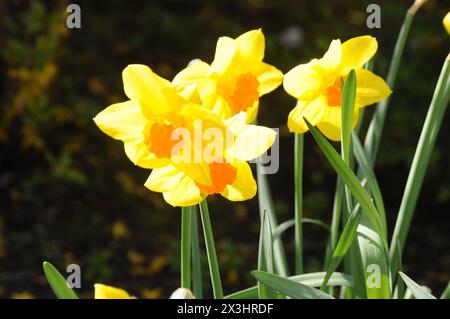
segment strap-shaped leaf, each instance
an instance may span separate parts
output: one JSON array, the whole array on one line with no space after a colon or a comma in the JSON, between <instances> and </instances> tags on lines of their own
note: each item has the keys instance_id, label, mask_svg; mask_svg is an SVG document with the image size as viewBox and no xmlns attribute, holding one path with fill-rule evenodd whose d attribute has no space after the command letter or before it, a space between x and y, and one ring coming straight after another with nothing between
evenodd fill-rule
<instances>
[{"instance_id":1,"label":"strap-shaped leaf","mask_svg":"<svg viewBox=\"0 0 450 319\"><path fill-rule=\"evenodd\" d=\"M319 290L287 278L265 272L259 271L253 271L252 274L257 280L285 295L295 299L334 299L334 297Z\"/></svg>"},{"instance_id":2,"label":"strap-shaped leaf","mask_svg":"<svg viewBox=\"0 0 450 319\"><path fill-rule=\"evenodd\" d=\"M47 262L43 262L43 269L46 277L53 291L58 299L78 299L78 297L74 291L67 284L66 280L54 266Z\"/></svg>"}]
</instances>

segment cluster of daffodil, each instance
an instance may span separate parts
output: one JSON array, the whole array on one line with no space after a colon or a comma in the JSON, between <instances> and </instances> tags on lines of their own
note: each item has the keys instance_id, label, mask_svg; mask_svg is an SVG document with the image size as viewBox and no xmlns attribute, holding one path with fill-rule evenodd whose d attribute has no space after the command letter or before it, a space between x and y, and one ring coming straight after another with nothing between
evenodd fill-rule
<instances>
[{"instance_id":1,"label":"cluster of daffodil","mask_svg":"<svg viewBox=\"0 0 450 319\"><path fill-rule=\"evenodd\" d=\"M387 97L391 92L384 80L362 67L377 51L377 40L369 35L351 39L341 44L340 40L334 40L323 57L298 66L289 71L283 79L283 74L273 66L263 62L265 45L264 36L261 30L252 30L234 39L222 37L218 40L214 61L210 64L201 61L195 62L182 71L170 82L156 75L149 67L142 65L129 65L123 72L124 89L129 101L111 105L96 116L94 121L103 132L124 142L125 152L132 162L144 168L153 169L145 185L150 190L163 193L164 199L173 206L188 206L200 203L207 195L220 194L232 201L244 201L256 195L256 184L247 161L257 158L269 148L275 140L276 132L266 127L248 124L256 118L260 96L275 90L283 81L284 89L298 100L288 119L289 131L302 134L308 130L303 118L307 119L321 130L325 136L333 140L340 140L341 112L341 79L345 79L352 68L356 71L357 83L357 102L355 107L353 125L357 122L359 108L373 104ZM215 149L210 156L205 156L205 143L198 143L194 136L198 130L202 140L207 130L212 128L218 129L221 141L230 140L224 136L231 135L231 143L219 143L224 149ZM188 134L177 136L180 128L187 130Z\"/></svg>"},{"instance_id":2,"label":"cluster of daffodil","mask_svg":"<svg viewBox=\"0 0 450 319\"><path fill-rule=\"evenodd\" d=\"M268 150L276 139L276 131L267 127L251 124L257 117L260 98L282 84L286 92L297 100L286 121L289 131L298 135L310 130L327 158L338 173L347 194L343 229L339 231L340 215L333 216L326 277L321 274L322 291L316 290L307 291L306 296L332 297L324 292L334 271L354 240L360 241L361 248L347 257L352 265L349 272L362 283L368 276L359 277L357 265L378 258L388 264L391 270L380 269L387 283L379 293L363 283L362 293L357 287L349 294L354 297L392 297L392 283L398 271L394 262L409 226L403 215L411 216L415 204L400 214L398 235L396 229L391 247L391 259L386 261L387 249L383 204L371 167L373 163L365 157L374 156L385 115L386 102L374 116L372 123L379 123L378 133L369 131L366 138L375 150L369 148L366 155L356 140L355 153L370 191L366 191L350 168L348 150L351 138L345 125L349 124L350 131L356 126L362 108L385 100L392 92L388 84L365 66L377 52L378 44L375 38L367 35L355 37L344 42L333 40L324 55L294 67L284 75L276 67L264 62L265 40L261 30L252 30L236 38L222 37L218 40L213 61L209 64L200 60L194 60L171 81L162 78L145 65L129 65L123 71L124 91L129 100L109 106L94 118L95 123L105 134L123 142L126 155L135 165L152 170L145 184L149 190L162 193L165 201L173 206L186 207L200 204L214 295L219 298L223 296L213 242L207 207L202 205L209 195L219 194L231 201L244 201L256 196L257 186L248 162L257 158ZM291 297L300 296L306 285L295 286L290 279L262 272L255 276L259 282ZM409 10L393 58L390 82L392 86L412 17L424 1L417 0ZM103 285L95 284L95 298L132 298L123 290ZM283 274L283 264L274 242L273 247L261 249L267 259L268 250L273 259L260 269L275 273L268 265L275 261L276 274ZM448 97L448 60L443 68L444 88L437 86L437 96L444 94L443 100L439 98L431 104L441 106ZM317 129L331 141L342 141L342 159L336 158L335 151L320 134ZM190 288L189 251L181 257L184 263L186 288ZM296 233L301 224L301 192L296 199ZM428 144L420 141L416 155L420 158L427 146L432 148L434 140L424 137ZM421 184L424 175L412 169L412 183ZM406 202L411 203L417 199L417 193L405 191ZM182 231L190 232L190 219L183 219ZM450 12L442 22L450 34ZM430 110L432 121L439 124L434 105ZM438 126L424 127L423 134L431 134ZM360 220L365 229L359 228L361 209L369 218ZM252 296L250 290L235 295L240 298ZM402 275L409 288L417 292L416 288ZM297 287L300 292L289 295L293 291L285 287ZM342 192L337 191L337 198L345 202ZM263 292L263 284L259 295L274 296ZM343 276L343 286L350 285ZM295 241L301 242L301 231ZM299 267L296 275L300 275L303 267ZM366 237L375 243L367 243ZM260 217L264 223L265 214Z\"/></svg>"}]
</instances>

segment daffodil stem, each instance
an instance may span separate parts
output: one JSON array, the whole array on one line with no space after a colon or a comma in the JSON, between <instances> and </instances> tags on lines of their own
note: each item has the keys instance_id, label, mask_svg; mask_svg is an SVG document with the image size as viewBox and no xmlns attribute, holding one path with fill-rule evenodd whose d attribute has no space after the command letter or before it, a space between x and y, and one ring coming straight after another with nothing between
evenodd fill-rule
<instances>
[{"instance_id":1,"label":"daffodil stem","mask_svg":"<svg viewBox=\"0 0 450 319\"><path fill-rule=\"evenodd\" d=\"M450 53L445 62L438 80L419 140L408 177L395 226L390 247L390 258L393 259L397 251L401 252L404 246L424 178L439 130L441 124L446 110L448 106L450 95ZM392 269L393 274L397 273L398 269ZM392 268L398 263L392 262Z\"/></svg>"},{"instance_id":2,"label":"daffodil stem","mask_svg":"<svg viewBox=\"0 0 450 319\"><path fill-rule=\"evenodd\" d=\"M302 190L303 176L303 163L304 143L304 139L303 134L295 134L294 149L294 171L295 201L295 273L298 275L303 273L303 241L302 220L303 188Z\"/></svg>"},{"instance_id":3,"label":"daffodil stem","mask_svg":"<svg viewBox=\"0 0 450 319\"><path fill-rule=\"evenodd\" d=\"M182 216L181 235L181 287L190 289L191 283L191 265L190 261L191 251L191 207L182 207L182 213L181 211Z\"/></svg>"},{"instance_id":4,"label":"daffodil stem","mask_svg":"<svg viewBox=\"0 0 450 319\"><path fill-rule=\"evenodd\" d=\"M198 215L198 211L197 206L191 206L191 233L192 255L192 284L193 292L196 298L199 299L203 298L202 272L201 261L200 245L199 240Z\"/></svg>"},{"instance_id":5,"label":"daffodil stem","mask_svg":"<svg viewBox=\"0 0 450 319\"><path fill-rule=\"evenodd\" d=\"M208 207L206 199L199 204L204 234L207 254L208 261L214 297L216 299L223 299L223 293L217 257L210 218Z\"/></svg>"},{"instance_id":6,"label":"daffodil stem","mask_svg":"<svg viewBox=\"0 0 450 319\"><path fill-rule=\"evenodd\" d=\"M390 100L389 97L378 103L369 126L366 136L364 145L369 164L373 167L378 153L379 145ZM403 23L398 37L395 46L392 58L390 64L386 80L388 86L393 89L396 79L405 46L414 16L418 8L414 10L408 10Z\"/></svg>"}]
</instances>

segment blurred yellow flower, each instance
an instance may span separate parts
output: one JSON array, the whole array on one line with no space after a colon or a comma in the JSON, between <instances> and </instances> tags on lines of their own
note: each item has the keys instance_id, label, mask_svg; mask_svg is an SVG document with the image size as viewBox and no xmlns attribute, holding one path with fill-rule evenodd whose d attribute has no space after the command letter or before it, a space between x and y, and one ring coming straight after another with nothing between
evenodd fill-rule
<instances>
[{"instance_id":1,"label":"blurred yellow flower","mask_svg":"<svg viewBox=\"0 0 450 319\"><path fill-rule=\"evenodd\" d=\"M97 283L95 285L94 283L95 293L94 298L97 299L133 299L133 297L129 295L126 291L122 289L109 286Z\"/></svg>"},{"instance_id":2,"label":"blurred yellow flower","mask_svg":"<svg viewBox=\"0 0 450 319\"><path fill-rule=\"evenodd\" d=\"M272 91L282 83L283 74L273 66L263 62L265 47L264 35L261 30L251 30L234 39L227 37L220 37L217 43L214 60L210 65L201 61L195 61L177 75L173 81L183 95L189 99L200 100L204 106L219 115L222 119L226 119L242 111L247 113L247 120L249 124L256 117L260 97Z\"/></svg>"},{"instance_id":3,"label":"blurred yellow flower","mask_svg":"<svg viewBox=\"0 0 450 319\"><path fill-rule=\"evenodd\" d=\"M445 16L443 20L443 24L445 29L450 36L450 10Z\"/></svg>"},{"instance_id":4,"label":"blurred yellow flower","mask_svg":"<svg viewBox=\"0 0 450 319\"><path fill-rule=\"evenodd\" d=\"M288 127L291 132L300 133L305 133L308 129L302 117L306 117L311 124L317 126L320 131L330 139L336 141L340 140L341 118L341 91L340 80L345 80L351 69L355 70L357 82L356 102L353 119L354 127L358 119L359 108L381 101L391 94L391 90L382 78L363 68L364 63L368 61L376 53L378 45L376 39L370 36L359 36L351 39L341 44L341 40L333 40L328 50L322 58L314 59L307 63L296 66L285 75L283 84L286 91L298 100L295 107L290 113L288 119Z\"/></svg>"},{"instance_id":5,"label":"blurred yellow flower","mask_svg":"<svg viewBox=\"0 0 450 319\"><path fill-rule=\"evenodd\" d=\"M94 118L95 123L105 133L114 138L124 142L126 154L135 164L145 168L154 168L145 185L150 190L163 193L165 201L174 206L187 206L197 204L208 195L219 193L229 199L235 201L249 199L255 195L256 187L250 168L246 162L263 154L275 142L276 132L268 128L247 124L247 113L241 112L225 121L212 111L185 99L184 95L178 92L171 83L153 73L146 65L129 65L123 72L124 90L130 100L112 105L101 112Z\"/></svg>"}]
</instances>

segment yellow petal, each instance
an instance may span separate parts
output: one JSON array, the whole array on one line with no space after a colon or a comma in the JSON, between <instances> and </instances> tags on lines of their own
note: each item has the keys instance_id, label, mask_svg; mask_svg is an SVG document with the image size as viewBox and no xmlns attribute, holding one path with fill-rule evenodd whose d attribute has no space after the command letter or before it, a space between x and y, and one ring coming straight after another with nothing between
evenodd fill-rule
<instances>
[{"instance_id":1,"label":"yellow petal","mask_svg":"<svg viewBox=\"0 0 450 319\"><path fill-rule=\"evenodd\" d=\"M148 66L135 64L134 65L130 65L125 68L122 73L125 93L132 100L138 100L142 108L144 114L149 117L170 111L171 107L168 102L166 95L171 83L155 74Z\"/></svg>"},{"instance_id":2,"label":"yellow petal","mask_svg":"<svg viewBox=\"0 0 450 319\"><path fill-rule=\"evenodd\" d=\"M265 42L264 35L260 29L258 30L252 30L245 33L241 35L235 39L236 46L236 50L239 57L245 60L250 61L262 61L264 57L265 46Z\"/></svg>"},{"instance_id":3,"label":"yellow petal","mask_svg":"<svg viewBox=\"0 0 450 319\"><path fill-rule=\"evenodd\" d=\"M152 191L157 192L169 192L173 190L185 175L182 171L178 170L172 165L167 166L153 169L150 175L145 183L145 187Z\"/></svg>"},{"instance_id":4,"label":"yellow petal","mask_svg":"<svg viewBox=\"0 0 450 319\"><path fill-rule=\"evenodd\" d=\"M183 96L187 100L191 100L200 82L204 80L210 70L210 65L202 61L198 61L191 65L190 65L178 73L175 77L172 82L177 88L177 92Z\"/></svg>"},{"instance_id":5,"label":"yellow petal","mask_svg":"<svg viewBox=\"0 0 450 319\"><path fill-rule=\"evenodd\" d=\"M114 104L108 107L98 114L94 119L94 121L99 128L106 134L113 138L125 141L134 139L138 136L142 135L147 121L142 113L137 101L126 101L126 102Z\"/></svg>"},{"instance_id":6,"label":"yellow petal","mask_svg":"<svg viewBox=\"0 0 450 319\"><path fill-rule=\"evenodd\" d=\"M258 84L259 82L258 91L260 96L268 93L274 90L282 83L283 77L283 73L279 70L273 66L266 63L259 63L252 68L252 72L256 73Z\"/></svg>"},{"instance_id":7,"label":"yellow petal","mask_svg":"<svg viewBox=\"0 0 450 319\"><path fill-rule=\"evenodd\" d=\"M351 69L358 69L363 67L364 63L371 59L374 54L376 53L378 46L377 40L373 37L369 36L361 36L350 39L342 44L341 74L342 75L347 75Z\"/></svg>"},{"instance_id":8,"label":"yellow petal","mask_svg":"<svg viewBox=\"0 0 450 319\"><path fill-rule=\"evenodd\" d=\"M363 69L356 69L357 86L356 99L356 104L361 107L373 104L382 100L388 97L392 92L384 80L380 77L367 70Z\"/></svg>"},{"instance_id":9,"label":"yellow petal","mask_svg":"<svg viewBox=\"0 0 450 319\"><path fill-rule=\"evenodd\" d=\"M215 55L214 60L211 65L212 70L218 74L222 74L228 67L231 63L236 52L236 46L235 42L232 38L226 37L220 37L217 43Z\"/></svg>"},{"instance_id":10,"label":"yellow petal","mask_svg":"<svg viewBox=\"0 0 450 319\"><path fill-rule=\"evenodd\" d=\"M245 128L247 121L247 115L245 112L241 112L225 120L224 122L228 130L232 132L236 136L240 134L243 129Z\"/></svg>"},{"instance_id":11,"label":"yellow petal","mask_svg":"<svg viewBox=\"0 0 450 319\"><path fill-rule=\"evenodd\" d=\"M148 148L144 140L143 134L140 138L129 141L124 141L124 146L125 152L128 158L136 165L145 168L152 168L164 166L170 162L169 159L164 159L157 158L154 154L149 152Z\"/></svg>"},{"instance_id":12,"label":"yellow petal","mask_svg":"<svg viewBox=\"0 0 450 319\"><path fill-rule=\"evenodd\" d=\"M233 145L227 149L226 156L227 160L232 160L236 159L242 161L249 161L258 157L268 150L273 144L276 138L277 133L273 130L264 126L246 125L235 138Z\"/></svg>"},{"instance_id":13,"label":"yellow petal","mask_svg":"<svg viewBox=\"0 0 450 319\"><path fill-rule=\"evenodd\" d=\"M211 178L209 166L207 163L203 162L199 163L192 162L190 163L176 163L172 164L180 171L183 171L185 175L192 179L198 183L205 185L211 185ZM198 151L204 151L202 149Z\"/></svg>"},{"instance_id":14,"label":"yellow petal","mask_svg":"<svg viewBox=\"0 0 450 319\"><path fill-rule=\"evenodd\" d=\"M232 165L237 169L236 178L234 182L230 185L225 186L225 190L220 194L225 197L231 201L243 201L251 198L255 196L257 188L257 186L252 174L250 166L245 162L241 163L233 163Z\"/></svg>"},{"instance_id":15,"label":"yellow petal","mask_svg":"<svg viewBox=\"0 0 450 319\"><path fill-rule=\"evenodd\" d=\"M293 96L298 99L314 99L322 88L324 73L318 61L319 60L314 59L308 63L299 65L291 70L284 76L283 85L287 93Z\"/></svg>"},{"instance_id":16,"label":"yellow petal","mask_svg":"<svg viewBox=\"0 0 450 319\"><path fill-rule=\"evenodd\" d=\"M256 100L251 107L250 107L246 110L247 118L247 123L252 123L256 117L258 112L259 104L259 100Z\"/></svg>"},{"instance_id":17,"label":"yellow petal","mask_svg":"<svg viewBox=\"0 0 450 319\"><path fill-rule=\"evenodd\" d=\"M175 188L168 192L164 192L163 195L164 198L167 203L175 207L182 207L195 205L199 203L203 200L203 196L201 195L200 191L192 179L186 176L183 176L178 183Z\"/></svg>"},{"instance_id":18,"label":"yellow petal","mask_svg":"<svg viewBox=\"0 0 450 319\"><path fill-rule=\"evenodd\" d=\"M288 117L288 127L290 132L297 133L303 133L309 130L303 118L304 117L313 125L315 125L321 120L325 113L327 107L326 100L325 96L321 95L311 102L307 101L297 101L297 105L295 107L290 113Z\"/></svg>"},{"instance_id":19,"label":"yellow petal","mask_svg":"<svg viewBox=\"0 0 450 319\"><path fill-rule=\"evenodd\" d=\"M94 298L97 299L130 299L132 298L125 290L105 285L96 283L97 284L94 284L95 291Z\"/></svg>"},{"instance_id":20,"label":"yellow petal","mask_svg":"<svg viewBox=\"0 0 450 319\"><path fill-rule=\"evenodd\" d=\"M339 141L341 138L341 107L328 107L323 117L317 124L317 128L329 139L335 141ZM353 118L352 127L353 128L355 127L358 120L359 108L355 107Z\"/></svg>"},{"instance_id":21,"label":"yellow petal","mask_svg":"<svg viewBox=\"0 0 450 319\"><path fill-rule=\"evenodd\" d=\"M336 71L336 70L339 66L341 62L341 44L340 40L333 40L330 45L329 49L328 50L320 61L321 65L325 72L330 73L332 73Z\"/></svg>"},{"instance_id":22,"label":"yellow petal","mask_svg":"<svg viewBox=\"0 0 450 319\"><path fill-rule=\"evenodd\" d=\"M445 29L450 36L450 10L445 16L443 20L443 24Z\"/></svg>"}]
</instances>

